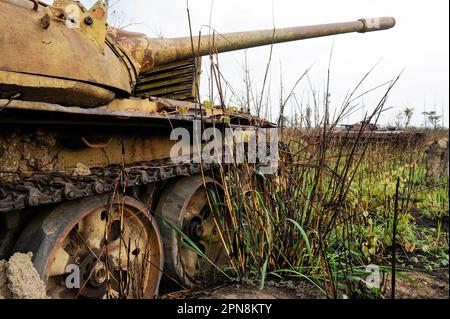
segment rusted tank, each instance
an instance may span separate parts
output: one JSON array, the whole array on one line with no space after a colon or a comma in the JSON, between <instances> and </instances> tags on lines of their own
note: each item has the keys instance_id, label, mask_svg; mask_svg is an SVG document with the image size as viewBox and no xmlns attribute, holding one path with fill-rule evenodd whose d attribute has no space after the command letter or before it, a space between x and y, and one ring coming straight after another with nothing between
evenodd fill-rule
<instances>
[{"instance_id":1,"label":"rusted tank","mask_svg":"<svg viewBox=\"0 0 450 319\"><path fill-rule=\"evenodd\" d=\"M362 143L381 144L386 144L398 147L416 146L423 142L425 137L425 134L421 132L408 131L395 128L381 128L375 124L367 122L363 122L355 124L344 126L344 128L336 130L332 136L336 140L341 143L353 145L354 142L358 141Z\"/></svg>"},{"instance_id":2,"label":"rusted tank","mask_svg":"<svg viewBox=\"0 0 450 319\"><path fill-rule=\"evenodd\" d=\"M365 32L389 29L396 23L393 18L362 19L352 22L272 30L224 34L201 38L151 39L144 35L113 29L107 25L107 1L99 1L89 10L74 0L57 0L51 5L35 0L0 0L0 259L9 257L14 252L32 252L34 265L47 286L49 296L60 298L151 298L156 296L163 271L184 287L194 284L207 267L193 251L183 247L179 230L200 246L211 261L224 259L213 216L208 213L207 188L220 193L221 186L211 173L215 168L213 164L175 161L170 155L174 143L169 137L174 127L191 129L194 121L201 120L203 128L239 125L248 128L273 126L267 122L232 109L216 108L196 103L201 56L277 43L352 32Z\"/></svg>"},{"instance_id":3,"label":"rusted tank","mask_svg":"<svg viewBox=\"0 0 450 319\"><path fill-rule=\"evenodd\" d=\"M58 0L51 6L28 0L7 0L0 2L2 39L0 69L0 84L3 98L21 94L21 100L48 102L69 106L94 107L107 104L115 98L127 98L133 95L138 77L159 67L181 62L216 52L220 53L271 44L352 32L364 32L382 30L393 27L396 22L391 18L363 19L353 22L321 25L273 30L234 33L210 36L169 39L151 39L142 34L133 33L105 27L107 16L107 8L105 3L100 1L88 11L80 4L74 1Z\"/></svg>"},{"instance_id":4,"label":"rusted tank","mask_svg":"<svg viewBox=\"0 0 450 319\"><path fill-rule=\"evenodd\" d=\"M348 146L352 147L356 144L362 144L375 146L380 145L390 146L403 149L422 145L426 137L425 133L416 131L399 129L390 127L386 128L382 128L368 121L363 121L358 123L347 125L335 126L328 136L335 146ZM323 140L323 130L319 128L320 129L311 129L306 132L304 136L304 141L308 143L316 143Z\"/></svg>"}]
</instances>

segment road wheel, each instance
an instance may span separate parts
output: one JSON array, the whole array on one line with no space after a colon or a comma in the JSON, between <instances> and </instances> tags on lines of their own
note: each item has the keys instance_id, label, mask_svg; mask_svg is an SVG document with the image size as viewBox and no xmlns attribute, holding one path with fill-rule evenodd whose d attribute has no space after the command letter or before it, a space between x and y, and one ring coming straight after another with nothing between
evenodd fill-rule
<instances>
[{"instance_id":1,"label":"road wheel","mask_svg":"<svg viewBox=\"0 0 450 319\"><path fill-rule=\"evenodd\" d=\"M108 195L83 199L79 201L64 203L41 214L28 225L21 235L16 245L15 251L33 253L33 263L47 286L47 294L53 298L122 298L127 299L154 298L158 293L164 261L162 242L156 222L142 203L128 196L112 198ZM67 281L76 286L77 280L73 275L79 273L79 288L67 285Z\"/></svg>"},{"instance_id":2,"label":"road wheel","mask_svg":"<svg viewBox=\"0 0 450 319\"><path fill-rule=\"evenodd\" d=\"M226 262L226 256L220 236L227 236L227 228L218 225L223 225L226 218L221 214L216 214L223 199L223 188L210 177L193 176L180 179L169 184L164 191L158 203L156 216L160 218L160 227L164 242L165 252L165 269L169 275L175 278L185 287L191 287L201 280L211 277L217 269L211 263L220 267ZM193 242L204 255L200 254L193 249L189 242ZM180 231L190 239L188 240L180 234ZM218 200L211 200L214 196ZM210 196L208 200L207 192Z\"/></svg>"}]
</instances>

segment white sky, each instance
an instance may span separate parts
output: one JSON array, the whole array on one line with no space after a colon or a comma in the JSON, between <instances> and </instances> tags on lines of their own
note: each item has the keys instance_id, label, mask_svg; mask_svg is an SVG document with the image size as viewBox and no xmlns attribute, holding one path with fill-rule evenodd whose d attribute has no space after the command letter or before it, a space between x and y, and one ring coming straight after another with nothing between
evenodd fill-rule
<instances>
[{"instance_id":1,"label":"white sky","mask_svg":"<svg viewBox=\"0 0 450 319\"><path fill-rule=\"evenodd\" d=\"M272 114L275 119L278 114L281 63L285 90L289 92L300 75L310 66L314 64L310 76L313 87L323 93L325 87L330 50L334 41L334 50L331 73L331 107L340 107L348 91L354 88L361 78L379 59L383 59L362 88L367 90L393 78L404 69L402 77L391 94L387 105L397 108L384 114L380 122L384 124L393 122L395 114L408 105L415 109L413 125L423 125L424 119L422 112L435 110L440 114L444 111L444 125L448 127L449 83L449 1L445 0L344 0L340 1L330 0L303 1L299 0L189 0L193 34L197 35L202 25L208 25L212 6L211 26L221 33L262 29L279 28L293 26L350 21L365 17L380 16L394 16L398 23L392 30L363 34L352 34L280 44L274 47L270 77ZM137 24L130 26L127 30L143 32L151 36L161 35L168 37L190 35L185 0L122 0L110 10L121 12L125 24L131 20ZM220 65L222 73L236 91L243 95L245 91L243 66L245 58L244 50L220 55ZM247 56L254 88L260 94L270 47L247 49ZM365 110L371 111L384 92L380 90L364 98ZM307 81L302 81L295 91L297 98L306 102L310 89ZM202 87L203 99L208 99L207 61L204 67ZM356 122L362 118L362 109L344 122ZM232 103L238 103L227 90L227 99ZM95 0L83 0L87 7ZM202 28L202 34L206 34L208 29ZM288 115L293 106L288 104Z\"/></svg>"}]
</instances>

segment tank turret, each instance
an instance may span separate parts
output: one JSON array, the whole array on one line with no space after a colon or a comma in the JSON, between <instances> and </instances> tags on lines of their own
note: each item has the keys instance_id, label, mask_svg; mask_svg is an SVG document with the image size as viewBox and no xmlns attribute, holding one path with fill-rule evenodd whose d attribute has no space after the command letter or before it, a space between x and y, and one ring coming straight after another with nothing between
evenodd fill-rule
<instances>
[{"instance_id":1,"label":"tank turret","mask_svg":"<svg viewBox=\"0 0 450 319\"><path fill-rule=\"evenodd\" d=\"M117 97L126 98L133 96L151 95L152 91L141 89L139 76L151 72L159 67L189 60L213 53L220 53L279 43L353 32L365 32L389 29L395 25L395 20L389 17L362 19L358 21L281 29L231 33L212 36L190 37L167 39L154 39L142 34L118 30L107 26L107 2L100 0L89 11L79 1L69 0L55 0L51 6L36 0L0 0L0 99L17 99L91 108L107 104ZM187 76L191 79L197 76L191 74Z\"/></svg>"}]
</instances>

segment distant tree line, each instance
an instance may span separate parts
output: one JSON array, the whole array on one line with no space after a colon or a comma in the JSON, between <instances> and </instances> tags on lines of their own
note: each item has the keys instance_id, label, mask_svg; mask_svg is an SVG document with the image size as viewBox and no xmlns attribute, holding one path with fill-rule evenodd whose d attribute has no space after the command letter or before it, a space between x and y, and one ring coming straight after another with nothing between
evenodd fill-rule
<instances>
[{"instance_id":1,"label":"distant tree line","mask_svg":"<svg viewBox=\"0 0 450 319\"><path fill-rule=\"evenodd\" d=\"M412 118L414 114L414 108L410 107L405 107L401 112L397 113L394 122L395 128L400 129L406 129L410 128ZM438 115L436 111L431 111L429 112L422 112L422 115L424 115L425 123L425 128L427 128L427 124L430 124L432 129L437 130L443 125L441 125L442 115Z\"/></svg>"}]
</instances>

